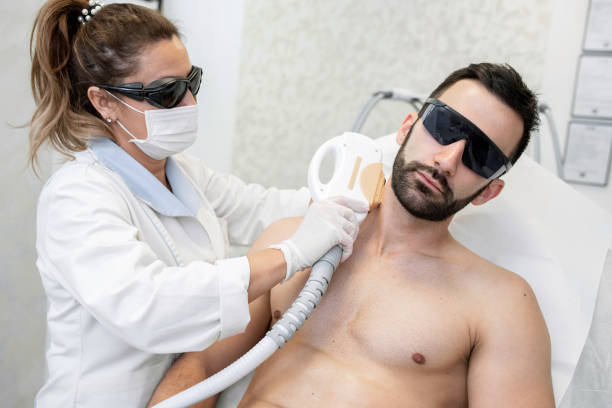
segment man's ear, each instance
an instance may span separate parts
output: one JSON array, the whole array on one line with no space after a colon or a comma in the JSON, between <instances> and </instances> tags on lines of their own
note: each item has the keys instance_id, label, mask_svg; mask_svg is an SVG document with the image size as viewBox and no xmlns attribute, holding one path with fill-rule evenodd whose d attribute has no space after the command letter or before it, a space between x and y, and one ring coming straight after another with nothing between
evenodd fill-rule
<instances>
[{"instance_id":1,"label":"man's ear","mask_svg":"<svg viewBox=\"0 0 612 408\"><path fill-rule=\"evenodd\" d=\"M498 179L493 179L489 184L478 196L471 201L472 205L481 205L485 203L499 195L503 188L505 184L504 180Z\"/></svg>"},{"instance_id":2,"label":"man's ear","mask_svg":"<svg viewBox=\"0 0 612 408\"><path fill-rule=\"evenodd\" d=\"M90 86L87 91L87 95L90 101L94 107L100 114L104 119L110 119L114 121L117 119L119 107L117 102L105 91L95 86Z\"/></svg>"},{"instance_id":3,"label":"man's ear","mask_svg":"<svg viewBox=\"0 0 612 408\"><path fill-rule=\"evenodd\" d=\"M411 112L404 120L400 128L397 133L396 138L397 143L401 146L406 138L410 130L418 118L418 112Z\"/></svg>"}]
</instances>

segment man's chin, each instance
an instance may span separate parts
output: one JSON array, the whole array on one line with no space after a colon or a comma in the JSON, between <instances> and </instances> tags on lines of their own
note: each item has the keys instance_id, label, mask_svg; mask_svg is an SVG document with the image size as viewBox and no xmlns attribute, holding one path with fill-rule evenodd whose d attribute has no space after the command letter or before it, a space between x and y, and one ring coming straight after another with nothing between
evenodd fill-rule
<instances>
[{"instance_id":1,"label":"man's chin","mask_svg":"<svg viewBox=\"0 0 612 408\"><path fill-rule=\"evenodd\" d=\"M406 211L413 216L420 219L437 222L445 221L455 213L450 213L447 208L440 208L442 207L441 203L435 203L424 194L417 190L411 194L401 197L397 197L399 202Z\"/></svg>"},{"instance_id":2,"label":"man's chin","mask_svg":"<svg viewBox=\"0 0 612 408\"><path fill-rule=\"evenodd\" d=\"M410 208L404 207L410 214L416 218L427 221L434 222L442 222L447 220L454 214L440 213L433 213L430 211L422 211L419 209Z\"/></svg>"}]
</instances>

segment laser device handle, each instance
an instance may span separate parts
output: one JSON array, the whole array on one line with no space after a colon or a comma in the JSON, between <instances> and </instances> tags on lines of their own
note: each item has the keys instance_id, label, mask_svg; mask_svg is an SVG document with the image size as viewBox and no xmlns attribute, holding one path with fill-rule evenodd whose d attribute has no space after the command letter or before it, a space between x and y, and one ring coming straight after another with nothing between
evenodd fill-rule
<instances>
[{"instance_id":1,"label":"laser device handle","mask_svg":"<svg viewBox=\"0 0 612 408\"><path fill-rule=\"evenodd\" d=\"M318 201L329 196L329 187L335 182L342 164L342 154L340 146L335 139L330 139L321 145L314 154L309 165L308 172L308 183L313 201ZM320 179L320 170L323 159L329 154L331 155L334 163L334 169L332 179L327 183L323 183Z\"/></svg>"},{"instance_id":2,"label":"laser device handle","mask_svg":"<svg viewBox=\"0 0 612 408\"><path fill-rule=\"evenodd\" d=\"M371 139L363 135L351 132L346 132L341 135L333 138L322 144L313 156L308 169L308 183L312 199L316 202L334 196L344 196L365 202L371 209L380 201L385 180L382 170L382 149ZM334 161L333 174L329 182L323 183L320 179L320 171L323 160L328 154ZM359 214L360 217L365 218L365 214Z\"/></svg>"}]
</instances>

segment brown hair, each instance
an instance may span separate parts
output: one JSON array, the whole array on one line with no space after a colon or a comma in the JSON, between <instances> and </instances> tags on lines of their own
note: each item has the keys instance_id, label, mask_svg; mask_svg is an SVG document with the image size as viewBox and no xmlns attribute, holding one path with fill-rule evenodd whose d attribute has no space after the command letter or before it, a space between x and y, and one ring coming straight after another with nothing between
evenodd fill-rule
<instances>
[{"instance_id":1,"label":"brown hair","mask_svg":"<svg viewBox=\"0 0 612 408\"><path fill-rule=\"evenodd\" d=\"M92 105L87 95L88 88L95 84L121 84L122 80L138 70L139 57L145 47L157 41L179 36L176 26L156 11L143 7L130 4L112 4L105 6L82 26L78 19L83 9L90 7L87 0L49 0L43 6L35 19L30 41L30 53L32 61L31 84L36 107L31 119L29 137L30 141L29 162L35 171L37 153L42 144L47 141L58 151L68 156L73 152L85 150L87 141L94 135L112 137L111 129Z\"/></svg>"}]
</instances>

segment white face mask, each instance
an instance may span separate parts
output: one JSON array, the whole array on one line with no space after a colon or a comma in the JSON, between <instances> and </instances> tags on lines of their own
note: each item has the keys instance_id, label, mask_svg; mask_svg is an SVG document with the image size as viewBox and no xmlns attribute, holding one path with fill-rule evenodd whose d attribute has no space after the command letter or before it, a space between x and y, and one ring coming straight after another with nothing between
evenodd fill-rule
<instances>
[{"instance_id":1,"label":"white face mask","mask_svg":"<svg viewBox=\"0 0 612 408\"><path fill-rule=\"evenodd\" d=\"M132 137L131 142L136 144L142 151L153 159L162 160L172 155L183 151L192 145L197 138L198 122L198 104L167 109L155 109L147 110L143 112L133 107L109 92L110 95L131 109L145 115L147 134L147 139L138 139L117 119L117 123L126 133Z\"/></svg>"}]
</instances>

